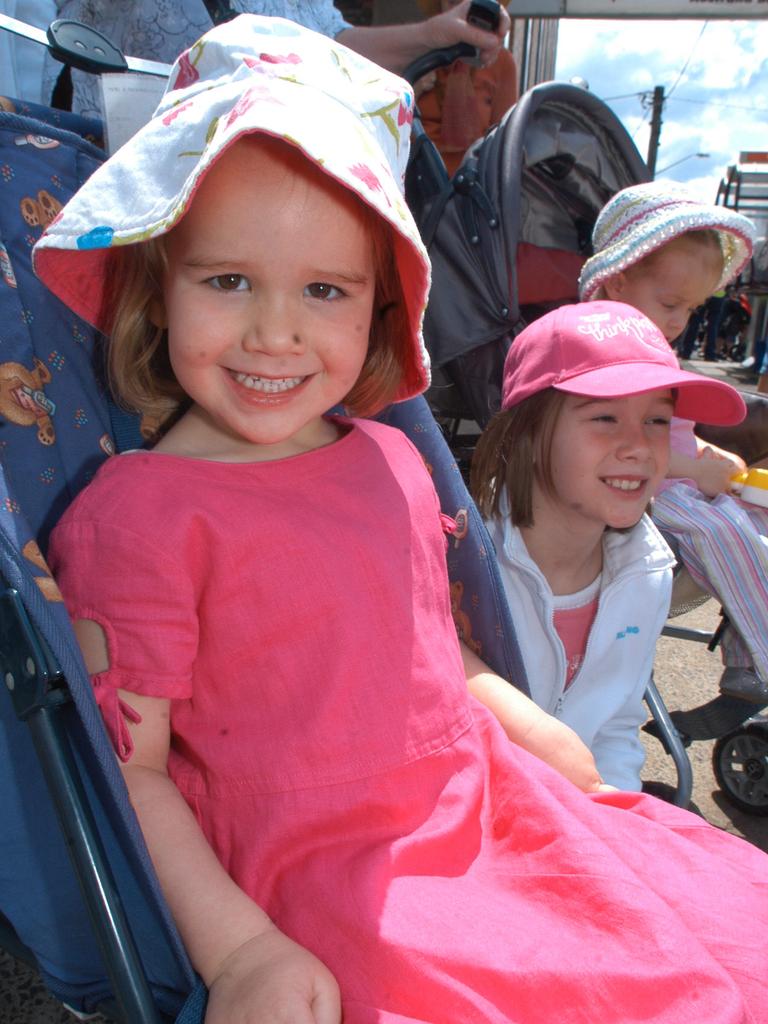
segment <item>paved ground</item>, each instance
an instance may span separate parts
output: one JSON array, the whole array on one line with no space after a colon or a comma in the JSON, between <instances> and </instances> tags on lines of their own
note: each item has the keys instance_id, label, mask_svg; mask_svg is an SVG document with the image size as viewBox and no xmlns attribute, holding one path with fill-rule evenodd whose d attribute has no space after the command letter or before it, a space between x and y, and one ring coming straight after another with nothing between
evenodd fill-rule
<instances>
[{"instance_id":1,"label":"paved ground","mask_svg":"<svg viewBox=\"0 0 768 1024\"><path fill-rule=\"evenodd\" d=\"M717 684L722 668L719 652L710 653L704 644L676 639L661 638L658 645L654 673L656 683L669 709L690 709L717 696ZM714 741L701 741L692 744L688 750L694 773L693 802L711 823L732 833L741 836L768 853L768 816L760 817L744 814L730 804L718 788L711 764ZM648 757L643 777L675 785L675 768L658 741L647 735L644 739ZM712 599L698 609L674 620L674 625L712 631L719 620L719 607Z\"/></svg>"},{"instance_id":2,"label":"paved ground","mask_svg":"<svg viewBox=\"0 0 768 1024\"><path fill-rule=\"evenodd\" d=\"M687 709L705 703L716 695L721 666L718 653L709 653L703 644L661 638L655 668L656 682L670 710L678 708ZM768 853L768 818L745 815L729 804L719 791L711 767L713 741L695 743L689 749L694 775L693 801L700 811L713 825L740 836ZM32 971L0 952L0 1024L75 1024L76 1019L45 993ZM674 785L675 777L673 765L656 740L645 736L648 758L644 777ZM754 390L754 381L735 364L695 362L687 365L708 375L728 380L743 390ZM710 630L714 629L718 620L718 606L713 600L698 609L675 620L675 624ZM93 1024L101 1024L103 1018L93 1019Z\"/></svg>"}]
</instances>

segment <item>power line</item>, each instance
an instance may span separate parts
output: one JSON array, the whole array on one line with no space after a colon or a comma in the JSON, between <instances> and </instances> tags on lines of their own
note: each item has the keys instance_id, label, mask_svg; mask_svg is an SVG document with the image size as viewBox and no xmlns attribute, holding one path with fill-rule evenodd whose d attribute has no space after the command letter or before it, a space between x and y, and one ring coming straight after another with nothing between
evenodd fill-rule
<instances>
[{"instance_id":1,"label":"power line","mask_svg":"<svg viewBox=\"0 0 768 1024\"><path fill-rule=\"evenodd\" d=\"M691 60L705 29L707 28L709 22L705 21L694 44L688 56L673 85L667 93L665 98L669 99L672 94L677 87L687 68ZM604 102L609 102L622 99L631 98L637 96L641 97L648 94L647 92L633 92L635 93L624 94L612 97L604 98Z\"/></svg>"},{"instance_id":2,"label":"power line","mask_svg":"<svg viewBox=\"0 0 768 1024\"><path fill-rule=\"evenodd\" d=\"M709 22L705 21L692 47L688 57L685 62L674 83L666 94L666 99L669 99L679 83L685 72L689 64L701 38Z\"/></svg>"},{"instance_id":3,"label":"power line","mask_svg":"<svg viewBox=\"0 0 768 1024\"><path fill-rule=\"evenodd\" d=\"M744 110L759 114L764 113L768 113L768 107L762 107L751 105L741 105L725 103L709 99L696 99L680 97L675 97L673 101L678 102L695 104L719 107L723 109ZM635 92L618 96L603 98L603 102L609 103L614 101L633 98L636 98L642 101L652 95L651 91L647 90L639 92ZM665 99L669 99L668 94Z\"/></svg>"},{"instance_id":4,"label":"power line","mask_svg":"<svg viewBox=\"0 0 768 1024\"><path fill-rule=\"evenodd\" d=\"M617 96L611 97L604 97L603 100L605 102L610 102L623 99L638 97L641 97L646 94L643 92L632 92L634 93L625 94Z\"/></svg>"},{"instance_id":5,"label":"power line","mask_svg":"<svg viewBox=\"0 0 768 1024\"><path fill-rule=\"evenodd\" d=\"M641 119L637 125L631 136L633 141L642 127L648 122L650 111L647 111Z\"/></svg>"},{"instance_id":6,"label":"power line","mask_svg":"<svg viewBox=\"0 0 768 1024\"><path fill-rule=\"evenodd\" d=\"M633 141L641 129L650 118L652 111L652 104L646 101L646 97L650 94L642 93L644 94L637 94L640 96L643 108L643 113L637 125L632 133L631 137Z\"/></svg>"}]
</instances>

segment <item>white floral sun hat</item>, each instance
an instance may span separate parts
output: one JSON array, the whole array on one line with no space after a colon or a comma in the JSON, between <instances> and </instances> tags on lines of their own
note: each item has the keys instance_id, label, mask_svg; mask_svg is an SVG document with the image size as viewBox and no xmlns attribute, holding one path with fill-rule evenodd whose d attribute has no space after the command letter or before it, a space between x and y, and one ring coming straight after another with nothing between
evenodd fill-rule
<instances>
[{"instance_id":1,"label":"white floral sun hat","mask_svg":"<svg viewBox=\"0 0 768 1024\"><path fill-rule=\"evenodd\" d=\"M599 297L603 283L609 278L637 263L652 252L688 231L710 229L717 233L723 258L723 270L715 291L722 288L739 274L751 257L756 231L751 221L734 210L700 201L678 183L666 180L657 180L624 188L610 199L599 213L592 234L593 255L583 266L579 281L579 292L582 302Z\"/></svg>"},{"instance_id":2,"label":"white floral sun hat","mask_svg":"<svg viewBox=\"0 0 768 1024\"><path fill-rule=\"evenodd\" d=\"M413 92L406 82L338 43L286 20L244 14L211 30L175 61L166 92L151 120L92 175L51 224L33 249L34 268L47 287L83 318L106 333L110 321L103 303L110 248L140 242L168 232L185 212L203 176L224 150L242 136L260 131L294 145L325 172L358 195L393 228L396 262L407 306L411 334L410 357L397 398L401 400L422 392L429 382L429 362L420 330L430 282L429 261L415 223L402 195L413 111Z\"/></svg>"}]
</instances>

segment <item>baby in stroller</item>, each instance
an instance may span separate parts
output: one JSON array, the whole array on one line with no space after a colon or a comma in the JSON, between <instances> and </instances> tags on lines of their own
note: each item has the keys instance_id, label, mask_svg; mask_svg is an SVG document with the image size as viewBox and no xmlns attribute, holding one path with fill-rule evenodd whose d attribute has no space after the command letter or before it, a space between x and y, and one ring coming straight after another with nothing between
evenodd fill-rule
<instances>
[{"instance_id":1,"label":"baby in stroller","mask_svg":"<svg viewBox=\"0 0 768 1024\"><path fill-rule=\"evenodd\" d=\"M706 1006L710 1022L763 1021L768 946L764 855L684 812L636 794L584 792L511 742L492 714L468 694L467 675L450 616L444 528L428 474L411 445L378 423L326 414L340 400L360 414L421 391L428 381L419 334L429 265L400 191L412 100L408 87L343 47L285 22L244 16L209 33L177 62L157 116L90 179L37 244L36 269L64 300L110 330L110 372L123 400L164 414L164 431L155 449L111 458L55 530L50 552L163 887L193 960L212 991L206 1022L397 1022L582 1020L597 1024L636 1018L673 1024ZM745 948L741 922L748 914L756 933Z\"/></svg>"}]
</instances>

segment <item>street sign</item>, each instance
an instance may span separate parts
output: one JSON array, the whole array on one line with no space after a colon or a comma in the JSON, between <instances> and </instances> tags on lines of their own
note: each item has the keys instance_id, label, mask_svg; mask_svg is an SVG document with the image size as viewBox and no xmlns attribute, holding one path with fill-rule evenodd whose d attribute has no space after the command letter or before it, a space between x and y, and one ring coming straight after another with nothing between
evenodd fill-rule
<instances>
[{"instance_id":1,"label":"street sign","mask_svg":"<svg viewBox=\"0 0 768 1024\"><path fill-rule=\"evenodd\" d=\"M614 18L638 19L681 18L704 19L722 18L734 20L764 18L768 17L768 0L515 0L506 7L513 18Z\"/></svg>"}]
</instances>

